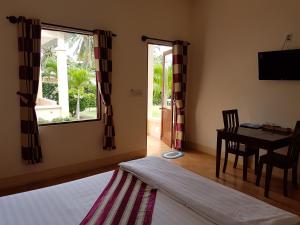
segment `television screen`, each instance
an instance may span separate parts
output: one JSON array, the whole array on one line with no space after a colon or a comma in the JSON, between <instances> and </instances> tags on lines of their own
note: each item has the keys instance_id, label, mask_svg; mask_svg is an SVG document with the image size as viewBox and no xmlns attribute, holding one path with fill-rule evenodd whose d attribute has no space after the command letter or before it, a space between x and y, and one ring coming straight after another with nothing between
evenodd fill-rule
<instances>
[{"instance_id":1,"label":"television screen","mask_svg":"<svg viewBox=\"0 0 300 225\"><path fill-rule=\"evenodd\" d=\"M296 49L294 50L273 51L267 52L258 52L259 76L259 80L300 80L300 49Z\"/></svg>"}]
</instances>

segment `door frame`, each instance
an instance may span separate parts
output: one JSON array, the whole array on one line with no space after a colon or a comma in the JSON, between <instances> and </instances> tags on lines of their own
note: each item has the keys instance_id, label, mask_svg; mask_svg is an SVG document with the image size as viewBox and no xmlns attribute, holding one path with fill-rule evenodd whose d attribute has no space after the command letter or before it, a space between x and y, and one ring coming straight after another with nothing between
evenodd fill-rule
<instances>
[{"instance_id":1,"label":"door frame","mask_svg":"<svg viewBox=\"0 0 300 225\"><path fill-rule=\"evenodd\" d=\"M146 62L147 68L146 66L147 76L147 80L146 97L146 121L146 131L145 129L146 148L147 150L147 146L148 140L147 142L148 130L148 88L149 90L148 81L148 75L149 77L148 71L149 63L148 59L149 51L149 45L153 45L168 46L173 48L172 42L157 41L153 40L147 40L146 43ZM172 103L171 101L172 107L172 108L174 107L173 98L173 91L174 90L172 90ZM174 121L172 121L172 127L174 125ZM172 131L172 135L173 137L174 128ZM173 120L173 115L172 116L172 120ZM172 144L173 146L173 141ZM172 87L172 88L173 89L173 86ZM173 109L172 112L173 113ZM173 82L172 84L173 85Z\"/></svg>"}]
</instances>

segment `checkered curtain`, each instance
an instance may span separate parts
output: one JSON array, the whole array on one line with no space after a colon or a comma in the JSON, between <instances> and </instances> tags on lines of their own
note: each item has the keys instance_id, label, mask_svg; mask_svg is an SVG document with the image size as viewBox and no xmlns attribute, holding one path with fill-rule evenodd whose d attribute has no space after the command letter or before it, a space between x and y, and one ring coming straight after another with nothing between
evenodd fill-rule
<instances>
[{"instance_id":1,"label":"checkered curtain","mask_svg":"<svg viewBox=\"0 0 300 225\"><path fill-rule=\"evenodd\" d=\"M98 93L99 98L101 98L104 105L104 115L103 115L105 127L103 144L103 149L110 150L115 149L115 133L113 121L113 111L111 102L112 82L111 84L112 74L112 32L108 31L100 30L94 30L94 48L96 64L96 78Z\"/></svg>"},{"instance_id":2,"label":"checkered curtain","mask_svg":"<svg viewBox=\"0 0 300 225\"><path fill-rule=\"evenodd\" d=\"M174 106L174 135L174 148L178 150L183 150L184 146L185 132L185 106L186 86L187 64L187 48L188 44L183 41L175 41L173 44L173 99L175 103Z\"/></svg>"},{"instance_id":3,"label":"checkered curtain","mask_svg":"<svg viewBox=\"0 0 300 225\"><path fill-rule=\"evenodd\" d=\"M35 109L35 104L37 96L40 70L40 56L41 34L41 26L39 20L31 19L25 19L24 17L20 17L18 23L18 39L19 61L19 90L18 94L20 97L20 106L21 128L21 143L22 157L27 163L32 164L38 163L42 161L42 155L39 138L39 132Z\"/></svg>"}]
</instances>

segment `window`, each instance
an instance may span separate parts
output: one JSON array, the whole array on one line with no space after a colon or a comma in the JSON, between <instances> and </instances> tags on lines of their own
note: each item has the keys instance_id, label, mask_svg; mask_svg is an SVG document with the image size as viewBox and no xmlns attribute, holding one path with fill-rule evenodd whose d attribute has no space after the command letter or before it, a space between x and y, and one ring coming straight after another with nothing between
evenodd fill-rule
<instances>
[{"instance_id":1,"label":"window","mask_svg":"<svg viewBox=\"0 0 300 225\"><path fill-rule=\"evenodd\" d=\"M40 79L36 107L37 120L39 124L44 124L66 122L97 119L97 97L95 65L93 43L93 35L88 35L61 31L57 31L42 29L41 46L41 64Z\"/></svg>"}]
</instances>

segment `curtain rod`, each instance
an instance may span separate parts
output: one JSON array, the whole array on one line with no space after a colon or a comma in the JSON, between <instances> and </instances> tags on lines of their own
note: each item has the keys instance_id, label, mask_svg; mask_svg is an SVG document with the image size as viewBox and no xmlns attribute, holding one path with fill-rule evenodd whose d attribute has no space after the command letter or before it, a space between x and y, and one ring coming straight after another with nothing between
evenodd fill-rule
<instances>
[{"instance_id":1,"label":"curtain rod","mask_svg":"<svg viewBox=\"0 0 300 225\"><path fill-rule=\"evenodd\" d=\"M93 32L93 30L82 29L80 28L71 27L67 26L59 25L48 23L41 22L42 25L44 25L46 29L51 30L56 30L53 28L51 29L51 27L55 27L66 29L74 30L79 31L78 33L85 34L92 34ZM6 19L8 19L10 23L16 24L18 22L19 18L20 17L12 16L7 16ZM114 37L118 36L117 35L113 33L112 36ZM70 32L72 33L76 33L78 32Z\"/></svg>"},{"instance_id":2,"label":"curtain rod","mask_svg":"<svg viewBox=\"0 0 300 225\"><path fill-rule=\"evenodd\" d=\"M143 35L142 34L141 40L144 42L148 40L158 41L162 42L166 42L171 44L175 42L173 41L162 39L154 38ZM191 43L187 42L188 45L191 45L189 44Z\"/></svg>"}]
</instances>

